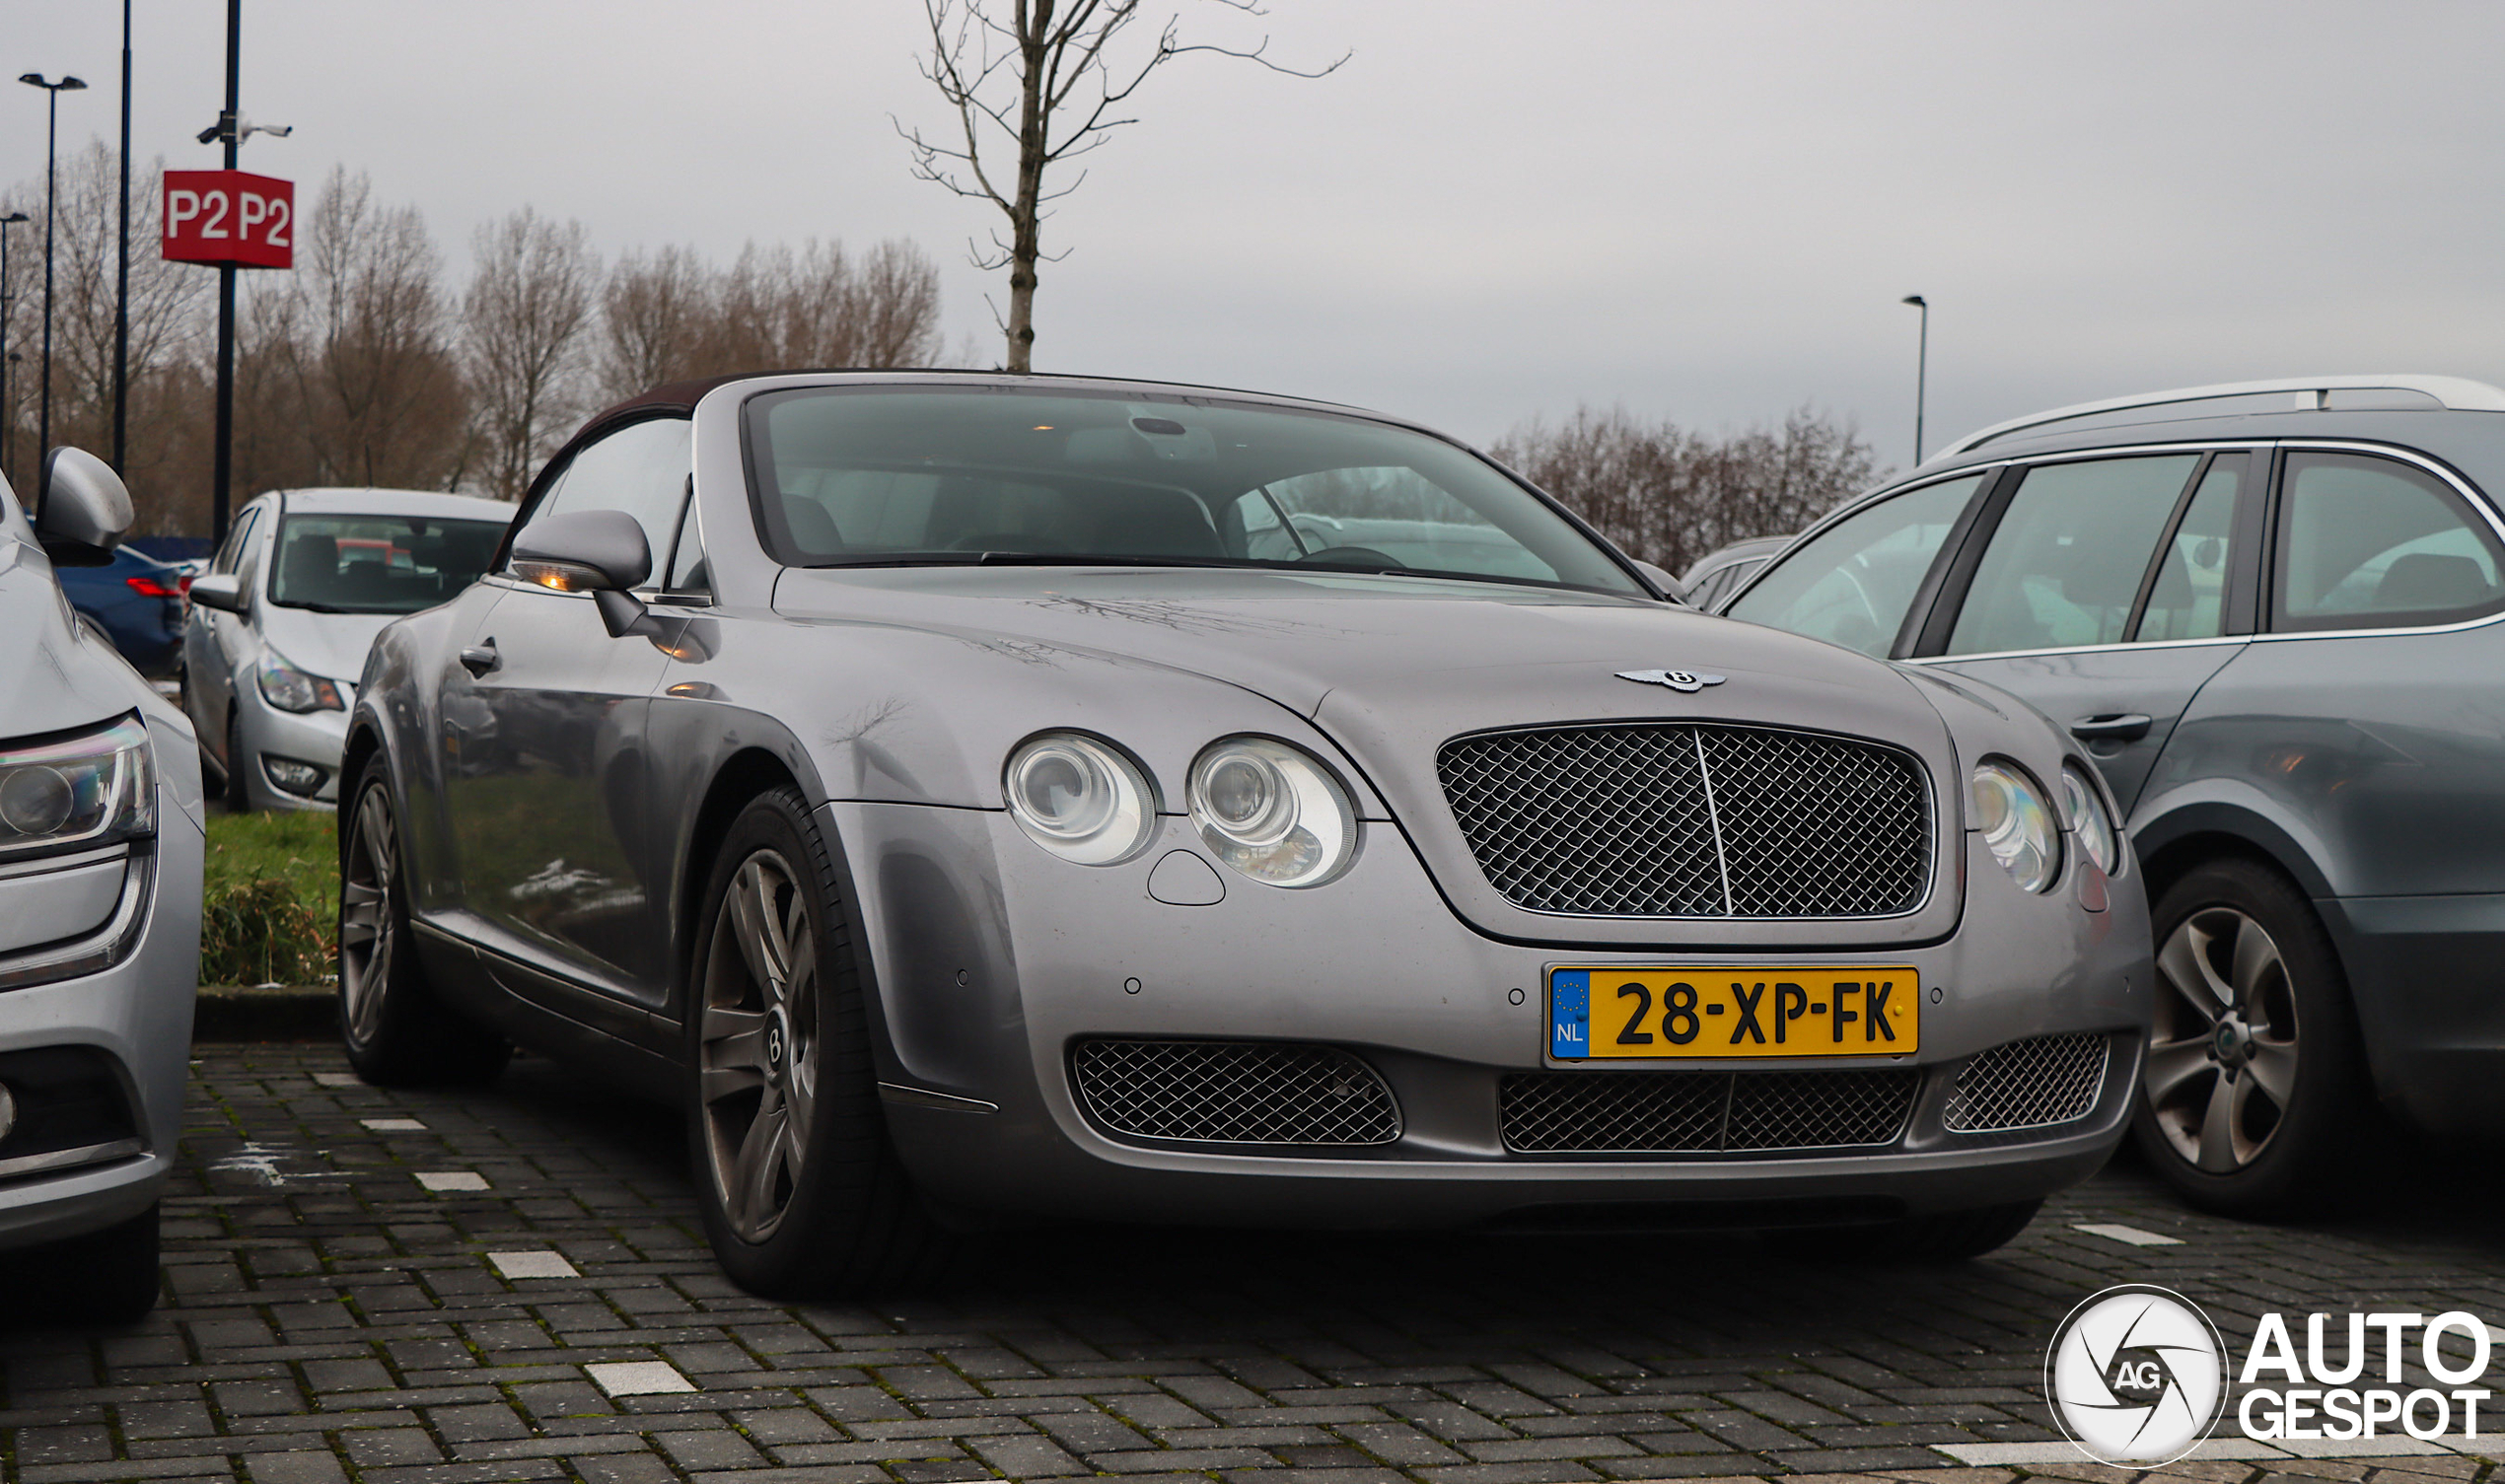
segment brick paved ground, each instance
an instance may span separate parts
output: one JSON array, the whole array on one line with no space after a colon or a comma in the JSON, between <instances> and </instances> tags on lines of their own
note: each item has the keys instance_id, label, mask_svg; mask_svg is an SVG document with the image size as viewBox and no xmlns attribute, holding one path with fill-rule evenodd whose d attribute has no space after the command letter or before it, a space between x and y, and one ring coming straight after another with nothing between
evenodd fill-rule
<instances>
[{"instance_id":1,"label":"brick paved ground","mask_svg":"<svg viewBox=\"0 0 2505 1484\"><path fill-rule=\"evenodd\" d=\"M2056 1319L2087 1293L2117 1281L2165 1282L2207 1306L2237 1350L2263 1309L2505 1310L2505 1202L2460 1180L2406 1175L2346 1224L2278 1231L2194 1218L2125 1168L2067 1196L1998 1257L1945 1271L1786 1262L1738 1242L1211 1234L1115 1229L987 1240L934 1293L874 1306L766 1304L728 1286L695 1234L676 1120L529 1058L483 1094L385 1093L355 1085L328 1046L203 1046L181 1171L168 1206L168 1304L130 1332L0 1332L8 1483L248 1478L256 1484L530 1479L922 1484L1097 1473L1250 1484L1536 1484L1680 1477L1918 1473L1921 1484L2005 1484L2023 1472L2116 1484L2133 1475L2070 1461L1961 1470L1942 1449L2050 1439L2039 1394L2042 1350ZM2169 1472L2200 1481L2484 1479L2486 1459L2453 1451L2414 1458L2189 1462ZM2118 1224L2179 1242L2136 1247L2077 1225Z\"/></svg>"}]
</instances>

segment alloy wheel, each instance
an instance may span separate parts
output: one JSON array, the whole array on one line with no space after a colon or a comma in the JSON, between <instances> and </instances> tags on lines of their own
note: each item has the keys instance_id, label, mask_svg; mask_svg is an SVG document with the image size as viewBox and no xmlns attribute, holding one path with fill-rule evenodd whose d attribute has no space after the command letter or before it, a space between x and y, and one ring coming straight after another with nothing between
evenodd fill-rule
<instances>
[{"instance_id":1,"label":"alloy wheel","mask_svg":"<svg viewBox=\"0 0 2505 1484\"><path fill-rule=\"evenodd\" d=\"M698 1061L701 1136L719 1205L733 1232L746 1242L763 1242L777 1230L805 1178L819 1084L821 1052L817 947L805 893L787 860L777 851L760 848L742 862L723 896L715 921L699 1006Z\"/></svg>"},{"instance_id":2,"label":"alloy wheel","mask_svg":"<svg viewBox=\"0 0 2505 1484\"><path fill-rule=\"evenodd\" d=\"M395 829L383 787L369 787L359 799L343 869L338 941L340 982L346 1025L353 1039L369 1044L380 1029L397 938L390 895L396 866Z\"/></svg>"},{"instance_id":3,"label":"alloy wheel","mask_svg":"<svg viewBox=\"0 0 2505 1484\"><path fill-rule=\"evenodd\" d=\"M2234 907L2214 906L2193 912L2173 931L2156 956L2160 991L2142 1090L2159 1130L2177 1155L2205 1173L2228 1174L2246 1168L2263 1154L2289 1115L2298 1069L2299 1029L2287 965L2278 946L2254 918Z\"/></svg>"}]
</instances>

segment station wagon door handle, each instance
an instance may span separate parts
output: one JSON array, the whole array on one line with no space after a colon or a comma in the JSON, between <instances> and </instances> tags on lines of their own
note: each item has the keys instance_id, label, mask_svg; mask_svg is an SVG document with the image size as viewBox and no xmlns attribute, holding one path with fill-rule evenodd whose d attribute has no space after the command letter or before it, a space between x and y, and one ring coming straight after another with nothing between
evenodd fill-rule
<instances>
[{"instance_id":1,"label":"station wagon door handle","mask_svg":"<svg viewBox=\"0 0 2505 1484\"><path fill-rule=\"evenodd\" d=\"M2084 741L2107 741L2129 742L2144 738L2152 727L2152 718L2144 714L2101 714L2074 720L2069 729L2074 737Z\"/></svg>"},{"instance_id":2,"label":"station wagon door handle","mask_svg":"<svg viewBox=\"0 0 2505 1484\"><path fill-rule=\"evenodd\" d=\"M493 640L489 639L479 646L464 648L460 653L460 663L474 676L480 676L500 667L500 656Z\"/></svg>"}]
</instances>

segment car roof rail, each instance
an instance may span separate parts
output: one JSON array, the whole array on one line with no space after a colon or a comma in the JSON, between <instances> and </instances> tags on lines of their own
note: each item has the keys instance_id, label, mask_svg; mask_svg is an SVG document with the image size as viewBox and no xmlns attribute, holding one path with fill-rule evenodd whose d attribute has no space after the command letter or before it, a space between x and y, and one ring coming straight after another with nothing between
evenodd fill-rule
<instances>
[{"instance_id":1,"label":"car roof rail","mask_svg":"<svg viewBox=\"0 0 2505 1484\"><path fill-rule=\"evenodd\" d=\"M2104 413L2156 408L2168 405L2228 397L2283 392L2292 394L2289 410L2302 411L2326 409L2331 391L2365 389L2413 391L2429 397L2446 410L2505 411L2505 389L2467 378L2433 375L2397 374L2290 378L2223 384L2124 396L2066 406L1995 424L1958 440L1923 461L1931 463L1967 454L1991 442L2027 430Z\"/></svg>"}]
</instances>

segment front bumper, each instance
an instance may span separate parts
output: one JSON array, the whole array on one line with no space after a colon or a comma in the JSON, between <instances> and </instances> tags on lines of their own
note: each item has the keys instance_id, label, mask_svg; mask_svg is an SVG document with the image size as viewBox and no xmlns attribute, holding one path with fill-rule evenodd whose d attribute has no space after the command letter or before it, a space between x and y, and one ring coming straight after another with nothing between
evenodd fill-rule
<instances>
[{"instance_id":1,"label":"front bumper","mask_svg":"<svg viewBox=\"0 0 2505 1484\"><path fill-rule=\"evenodd\" d=\"M336 810L340 784L338 775L345 744L349 713L348 709L294 713L282 711L264 701L249 669L237 678L238 729L248 789L254 809L274 811ZM320 769L320 782L310 790L281 786L270 770L270 759L280 759ZM346 681L334 681L348 707L354 707L353 686Z\"/></svg>"},{"instance_id":2,"label":"front bumper","mask_svg":"<svg viewBox=\"0 0 2505 1484\"><path fill-rule=\"evenodd\" d=\"M1148 878L1168 853L1194 849L1188 823L1169 817L1155 846L1120 868L1077 868L1044 855L998 813L839 803L826 815L844 850L878 987L872 1004L890 1130L923 1190L950 1207L1055 1217L1348 1227L1575 1223L1603 1208L1659 1225L1772 1226L1863 1221L2035 1199L2086 1177L2121 1136L2150 1001L2146 912L2136 889L2113 889L2107 911L2084 911L2069 879L2043 898L2021 893L1986 856L1968 862L1965 919L1947 940L1911 950L1714 953L1708 923L1654 950L1564 951L1493 941L1457 920L1396 829L1377 825L1349 874L1323 889L1282 892L1222 872L1223 901L1176 906L1151 897ZM1554 963L1837 964L1878 961L1915 965L1925 988L1920 1053L1897 1061L1921 1076L1909 1114L1884 1146L1758 1155L1552 1156L1508 1149L1499 1103L1506 1074L1623 1075L1624 1069L1547 1062L1543 971ZM1298 1153L1112 1138L1081 1108L1068 1068L1072 1046L1092 1037L1289 1042L1341 1048L1379 1072L1400 1106L1399 1137L1372 1148ZM2103 1034L2111 1044L2098 1094L2085 1116L2026 1133L1952 1134L1942 1112L1967 1059L2007 1042L2072 1032ZM1784 1072L1860 1070L1889 1058L1804 1058L1779 1064Z\"/></svg>"}]
</instances>

